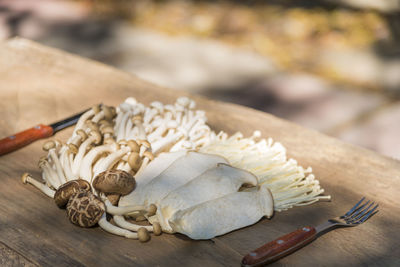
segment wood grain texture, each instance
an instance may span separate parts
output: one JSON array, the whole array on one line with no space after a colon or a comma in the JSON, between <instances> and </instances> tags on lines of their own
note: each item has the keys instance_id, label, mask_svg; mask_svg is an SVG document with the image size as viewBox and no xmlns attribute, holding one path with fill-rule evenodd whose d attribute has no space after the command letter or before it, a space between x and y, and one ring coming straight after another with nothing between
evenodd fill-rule
<instances>
[{"instance_id":1,"label":"wood grain texture","mask_svg":"<svg viewBox=\"0 0 400 267\"><path fill-rule=\"evenodd\" d=\"M15 267L25 266L26 267L32 267L37 266L21 255L15 251L11 249L2 243L0 241L0 266L6 267L10 266Z\"/></svg>"},{"instance_id":2,"label":"wood grain texture","mask_svg":"<svg viewBox=\"0 0 400 267\"><path fill-rule=\"evenodd\" d=\"M332 202L322 202L277 213L270 220L264 219L256 224L208 241L193 241L181 235L162 235L145 244L107 234L98 228L82 229L69 223L63 210L58 209L54 202L29 185L23 185L20 179L22 173L29 172L36 176L40 174L36 161L45 153L40 149L44 141L36 142L15 152L0 157L0 242L36 264L46 266L77 266L81 265L111 266L120 265L143 266L239 266L243 256L266 243L305 225L317 225L325 220L343 213L364 195L380 204L380 212L363 225L350 229L339 229L328 233L299 251L273 264L277 265L318 266L358 265L394 266L400 264L400 207L400 162L380 155L368 150L353 146L262 112L231 104L212 101L192 95L200 108L206 110L210 125L216 130L224 130L230 133L241 131L248 136L255 130L260 130L264 137L270 137L280 142L287 148L288 156L294 158L304 167L311 166L326 192L332 196ZM46 124L68 116L100 102L110 105L117 105L127 97L132 96L145 103L157 100L167 103L174 102L178 95L190 95L184 92L159 87L110 67L21 39L14 39L0 46L0 138L36 125L40 122ZM71 127L56 134L55 138L66 140L71 133Z\"/></svg>"}]
</instances>

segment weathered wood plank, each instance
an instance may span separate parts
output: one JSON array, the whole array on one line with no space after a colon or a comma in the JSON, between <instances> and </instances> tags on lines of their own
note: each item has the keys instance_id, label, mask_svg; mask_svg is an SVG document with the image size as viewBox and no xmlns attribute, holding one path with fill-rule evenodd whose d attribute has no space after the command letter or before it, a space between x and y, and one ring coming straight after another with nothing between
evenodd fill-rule
<instances>
[{"instance_id":1,"label":"weathered wood plank","mask_svg":"<svg viewBox=\"0 0 400 267\"><path fill-rule=\"evenodd\" d=\"M180 235L162 235L145 244L110 235L98 229L83 229L73 226L66 220L64 211L59 209L46 197L29 186L22 185L19 176L26 171L39 175L35 162L43 153L40 148L42 142L38 142L11 154L0 157L1 186L0 191L0 241L39 265L102 265L127 264L135 266L152 265L219 266L237 266L244 254L270 240L304 225L316 225L331 217L341 214L363 195L381 203L380 212L364 225L350 229L340 229L327 234L300 251L280 261L277 265L294 264L303 266L318 265L377 265L386 266L400 263L400 235L398 231L400 219L399 199L400 179L400 163L367 150L347 144L264 113L235 105L207 100L197 96L192 96L197 102L199 107L207 111L209 122L214 129L232 133L238 130L249 136L255 129L262 130L263 135L282 142L288 150L288 155L296 159L304 166L312 166L315 173L328 194L332 195L332 203L325 202L278 213L270 220L265 219L254 225L209 241L192 241ZM173 102L178 95L189 95L183 92L158 87L107 66L51 49L20 39L16 39L0 46L0 100L0 137L32 126L37 123L50 123L100 102L116 106L127 97L132 96L145 103L157 100L164 102ZM55 135L64 140L71 134L71 128Z\"/></svg>"},{"instance_id":2,"label":"weathered wood plank","mask_svg":"<svg viewBox=\"0 0 400 267\"><path fill-rule=\"evenodd\" d=\"M0 243L0 266L9 267L7 266L12 266L16 267L23 266L31 267L38 266L33 263L20 254L10 248L1 242Z\"/></svg>"}]
</instances>

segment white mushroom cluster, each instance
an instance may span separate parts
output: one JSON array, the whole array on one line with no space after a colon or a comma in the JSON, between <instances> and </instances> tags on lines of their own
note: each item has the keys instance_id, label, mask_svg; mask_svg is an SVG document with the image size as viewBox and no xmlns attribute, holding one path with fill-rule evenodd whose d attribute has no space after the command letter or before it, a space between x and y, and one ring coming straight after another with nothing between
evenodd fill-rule
<instances>
[{"instance_id":1,"label":"white mushroom cluster","mask_svg":"<svg viewBox=\"0 0 400 267\"><path fill-rule=\"evenodd\" d=\"M167 151L172 152L182 150L195 150L207 144L210 138L211 131L210 127L206 124L207 119L204 111L194 109L196 105L194 101L186 97L179 97L174 105L168 104L165 105L156 101L151 103L148 107L138 102L133 98L129 98L119 105L117 109L118 113L114 129L116 134L116 140L128 139L146 139L151 143L152 151L154 155Z\"/></svg>"},{"instance_id":2,"label":"white mushroom cluster","mask_svg":"<svg viewBox=\"0 0 400 267\"><path fill-rule=\"evenodd\" d=\"M23 175L23 182L32 184L54 200L59 207L66 207L68 216L72 223L85 227L96 225L111 233L144 242L150 238L149 232L159 235L162 231L170 233L179 232L196 239L210 238L254 223L264 216L271 217L273 210L280 211L299 205L306 205L322 199L329 199L329 196L321 196L323 191L309 169L304 170L294 159L287 160L285 148L279 143L273 143L271 139L259 139L260 133L256 132L251 138L244 138L240 132L230 137L225 133L215 134L206 123L207 119L204 111L195 110L195 102L186 97L180 97L171 105L153 101L148 107L133 98L128 98L116 108L101 105L95 106L81 116L71 136L65 144L60 141L48 141L42 146L48 155L39 159L39 166L42 171L42 182L37 181L28 174ZM151 224L145 226L137 225L135 221L148 220ZM106 214L112 215L113 223L108 220ZM214 218L219 214L224 215L219 221Z\"/></svg>"},{"instance_id":3,"label":"white mushroom cluster","mask_svg":"<svg viewBox=\"0 0 400 267\"><path fill-rule=\"evenodd\" d=\"M285 146L278 142L273 142L272 138L264 139L260 138L261 134L259 131L255 131L252 137L246 138L239 132L229 137L226 133L221 132L217 135L212 135L208 145L202 147L199 151L206 153L216 154L225 157L229 161L231 165L249 171L257 176L260 185L266 185L270 190L274 199L274 211L281 211L286 210L295 206L299 206L311 204L319 200L330 200L330 196L326 196L320 195L325 192L321 187L318 181L312 173L311 167L305 169L297 164L297 161L293 159L287 159Z\"/></svg>"}]
</instances>

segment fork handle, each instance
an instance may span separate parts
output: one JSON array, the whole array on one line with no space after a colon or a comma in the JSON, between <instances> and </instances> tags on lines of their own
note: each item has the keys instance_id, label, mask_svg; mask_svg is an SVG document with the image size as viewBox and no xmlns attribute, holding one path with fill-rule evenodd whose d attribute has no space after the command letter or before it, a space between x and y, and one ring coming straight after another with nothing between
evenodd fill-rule
<instances>
[{"instance_id":1,"label":"fork handle","mask_svg":"<svg viewBox=\"0 0 400 267\"><path fill-rule=\"evenodd\" d=\"M306 245L312 241L317 237L317 233L315 227L307 226L296 230L264 245L246 255L242 260L242 266L247 267L262 266L277 260L289 254Z\"/></svg>"}]
</instances>

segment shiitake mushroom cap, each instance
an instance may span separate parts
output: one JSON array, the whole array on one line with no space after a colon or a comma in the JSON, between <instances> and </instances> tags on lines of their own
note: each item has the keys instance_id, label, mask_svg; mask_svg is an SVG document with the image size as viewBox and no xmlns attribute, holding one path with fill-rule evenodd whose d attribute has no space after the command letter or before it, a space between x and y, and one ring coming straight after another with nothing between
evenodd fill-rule
<instances>
[{"instance_id":1,"label":"shiitake mushroom cap","mask_svg":"<svg viewBox=\"0 0 400 267\"><path fill-rule=\"evenodd\" d=\"M110 193L124 195L128 194L133 191L136 183L134 177L129 173L125 171L121 170L107 170L97 175L93 181L92 186L97 190L104 193Z\"/></svg>"},{"instance_id":2,"label":"shiitake mushroom cap","mask_svg":"<svg viewBox=\"0 0 400 267\"><path fill-rule=\"evenodd\" d=\"M72 195L81 189L87 191L91 191L91 187L89 183L85 180L81 179L79 179L75 180L69 181L60 186L56 191L54 195L54 200L58 207L62 208L65 207L69 200Z\"/></svg>"},{"instance_id":3,"label":"shiitake mushroom cap","mask_svg":"<svg viewBox=\"0 0 400 267\"><path fill-rule=\"evenodd\" d=\"M66 208L68 217L71 222L76 225L87 228L96 225L106 210L105 204L103 202L100 198L96 196L90 191L80 189L75 193L73 194L69 200Z\"/></svg>"}]
</instances>

